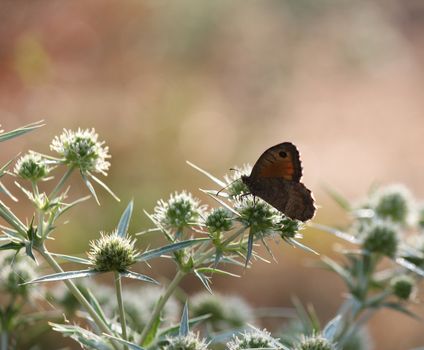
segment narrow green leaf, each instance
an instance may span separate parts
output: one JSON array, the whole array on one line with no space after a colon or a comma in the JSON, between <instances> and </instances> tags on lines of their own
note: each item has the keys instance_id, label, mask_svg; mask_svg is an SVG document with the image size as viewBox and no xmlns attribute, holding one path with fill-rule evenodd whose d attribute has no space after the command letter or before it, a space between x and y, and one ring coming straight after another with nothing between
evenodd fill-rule
<instances>
[{"instance_id":1,"label":"narrow green leaf","mask_svg":"<svg viewBox=\"0 0 424 350\"><path fill-rule=\"evenodd\" d=\"M35 203L35 199L33 193L26 189L20 184L16 181L14 183L27 197L32 203Z\"/></svg>"},{"instance_id":2,"label":"narrow green leaf","mask_svg":"<svg viewBox=\"0 0 424 350\"><path fill-rule=\"evenodd\" d=\"M76 200L72 202L67 204L65 203L60 203L63 204L63 207L59 209L57 216L56 214L56 218L57 218L70 209L76 205L85 201L91 198L91 195L90 195L83 197Z\"/></svg>"},{"instance_id":3,"label":"narrow green leaf","mask_svg":"<svg viewBox=\"0 0 424 350\"><path fill-rule=\"evenodd\" d=\"M112 332L112 330L108 320L99 302L89 288L86 288L86 289L88 296L88 300L95 310L97 314L108 327Z\"/></svg>"},{"instance_id":4,"label":"narrow green leaf","mask_svg":"<svg viewBox=\"0 0 424 350\"><path fill-rule=\"evenodd\" d=\"M307 225L310 227L315 228L334 235L339 238L351 243L357 244L361 243L359 239L350 234L333 228L328 226L310 222Z\"/></svg>"},{"instance_id":5,"label":"narrow green leaf","mask_svg":"<svg viewBox=\"0 0 424 350\"><path fill-rule=\"evenodd\" d=\"M155 339L161 323L161 320L160 313L159 313L153 323L153 324L148 333L145 340L142 345L145 346L150 345ZM159 302L160 298L158 301Z\"/></svg>"},{"instance_id":6,"label":"narrow green leaf","mask_svg":"<svg viewBox=\"0 0 424 350\"><path fill-rule=\"evenodd\" d=\"M101 350L113 350L113 348L105 339L98 335L86 329L76 325L67 325L57 324L49 322L49 325L51 325L53 330L58 332L65 336L70 337L79 343L82 347L86 349Z\"/></svg>"},{"instance_id":7,"label":"narrow green leaf","mask_svg":"<svg viewBox=\"0 0 424 350\"><path fill-rule=\"evenodd\" d=\"M422 321L422 318L414 313L406 309L406 308L399 304L394 302L388 302L381 304L384 307L389 308L402 313L411 317L419 321Z\"/></svg>"},{"instance_id":8,"label":"narrow green leaf","mask_svg":"<svg viewBox=\"0 0 424 350\"><path fill-rule=\"evenodd\" d=\"M26 246L25 245L24 243L12 242L11 242L4 245L0 246L0 250L19 250Z\"/></svg>"},{"instance_id":9,"label":"narrow green leaf","mask_svg":"<svg viewBox=\"0 0 424 350\"><path fill-rule=\"evenodd\" d=\"M27 229L25 225L19 220L7 206L0 200L0 216L14 228L15 228L17 232L20 236L21 238L25 238Z\"/></svg>"},{"instance_id":10,"label":"narrow green leaf","mask_svg":"<svg viewBox=\"0 0 424 350\"><path fill-rule=\"evenodd\" d=\"M424 270L416 265L412 263L401 257L399 257L395 259L396 263L418 274L419 275L424 277Z\"/></svg>"},{"instance_id":11,"label":"narrow green leaf","mask_svg":"<svg viewBox=\"0 0 424 350\"><path fill-rule=\"evenodd\" d=\"M195 269L199 272L204 273L213 273L235 277L240 277L240 275L234 274L227 271L215 268L205 267Z\"/></svg>"},{"instance_id":12,"label":"narrow green leaf","mask_svg":"<svg viewBox=\"0 0 424 350\"><path fill-rule=\"evenodd\" d=\"M220 180L205 170L202 169L189 161L186 161L186 163L198 171L205 175L210 179L217 184L222 187L226 187L226 183Z\"/></svg>"},{"instance_id":13,"label":"narrow green leaf","mask_svg":"<svg viewBox=\"0 0 424 350\"><path fill-rule=\"evenodd\" d=\"M104 183L98 178L92 174L90 173L88 173L91 178L98 184L106 190L113 198L119 202L120 202L120 200L114 192Z\"/></svg>"},{"instance_id":14,"label":"narrow green leaf","mask_svg":"<svg viewBox=\"0 0 424 350\"><path fill-rule=\"evenodd\" d=\"M168 240L169 241L173 241L173 238L161 224L156 220L155 220L153 216L149 214L146 210L143 210L143 211L148 218L162 231Z\"/></svg>"},{"instance_id":15,"label":"narrow green leaf","mask_svg":"<svg viewBox=\"0 0 424 350\"><path fill-rule=\"evenodd\" d=\"M131 200L122 215L118 224L117 231L118 236L123 237L127 235L129 225L133 210L133 201Z\"/></svg>"},{"instance_id":16,"label":"narrow green leaf","mask_svg":"<svg viewBox=\"0 0 424 350\"><path fill-rule=\"evenodd\" d=\"M41 123L44 121L40 120L42 121L35 122L19 128L15 129L11 131L0 134L0 142L2 142L19 136L41 127L45 125Z\"/></svg>"},{"instance_id":17,"label":"narrow green leaf","mask_svg":"<svg viewBox=\"0 0 424 350\"><path fill-rule=\"evenodd\" d=\"M5 174L7 169L11 163L15 160L15 157L13 158L3 165L0 169L0 177L4 175Z\"/></svg>"},{"instance_id":18,"label":"narrow green leaf","mask_svg":"<svg viewBox=\"0 0 424 350\"><path fill-rule=\"evenodd\" d=\"M209 283L209 279L208 277L201 273L196 270L194 270L195 275L196 275L209 293L212 294L213 294L212 290Z\"/></svg>"},{"instance_id":19,"label":"narrow green leaf","mask_svg":"<svg viewBox=\"0 0 424 350\"><path fill-rule=\"evenodd\" d=\"M158 282L154 279L148 276L130 271L126 270L128 271L123 271L118 273L123 277L129 278L152 283L159 285L159 282Z\"/></svg>"},{"instance_id":20,"label":"narrow green leaf","mask_svg":"<svg viewBox=\"0 0 424 350\"><path fill-rule=\"evenodd\" d=\"M184 306L182 315L180 323L179 334L180 337L184 337L188 336L189 332L189 326L188 307L188 301L186 301Z\"/></svg>"},{"instance_id":21,"label":"narrow green leaf","mask_svg":"<svg viewBox=\"0 0 424 350\"><path fill-rule=\"evenodd\" d=\"M136 344L122 339L114 336L108 335L110 334L103 333L103 335L120 343L127 346L128 347L132 350L143 350L145 349Z\"/></svg>"},{"instance_id":22,"label":"narrow green leaf","mask_svg":"<svg viewBox=\"0 0 424 350\"><path fill-rule=\"evenodd\" d=\"M245 264L245 268L246 268L252 255L253 249L254 234L252 230L250 230L248 238L247 251Z\"/></svg>"},{"instance_id":23,"label":"narrow green leaf","mask_svg":"<svg viewBox=\"0 0 424 350\"><path fill-rule=\"evenodd\" d=\"M196 239L192 239L170 244L166 246L151 250L145 252L141 254L139 254L136 260L141 262L149 260L153 258L159 257L165 254L177 251L184 248L188 247L203 241L209 240L209 238L200 238Z\"/></svg>"},{"instance_id":24,"label":"narrow green leaf","mask_svg":"<svg viewBox=\"0 0 424 350\"><path fill-rule=\"evenodd\" d=\"M347 211L351 211L352 208L348 200L340 194L340 193L333 189L328 186L324 186L324 189L335 202L343 209Z\"/></svg>"},{"instance_id":25,"label":"narrow green leaf","mask_svg":"<svg viewBox=\"0 0 424 350\"><path fill-rule=\"evenodd\" d=\"M71 271L52 274L43 276L35 279L24 284L30 284L44 282L58 281L63 280L79 278L88 277L96 275L103 273L103 272L98 271L91 269L86 269L88 270Z\"/></svg>"},{"instance_id":26,"label":"narrow green leaf","mask_svg":"<svg viewBox=\"0 0 424 350\"><path fill-rule=\"evenodd\" d=\"M32 241L25 243L25 249L27 256L31 258L32 260L38 264L38 263L33 253L33 245Z\"/></svg>"},{"instance_id":27,"label":"narrow green leaf","mask_svg":"<svg viewBox=\"0 0 424 350\"><path fill-rule=\"evenodd\" d=\"M204 193L205 193L216 201L227 209L231 212L235 214L236 216L240 217L240 215L236 210L219 198L217 196L213 195L207 190L199 189Z\"/></svg>"},{"instance_id":28,"label":"narrow green leaf","mask_svg":"<svg viewBox=\"0 0 424 350\"><path fill-rule=\"evenodd\" d=\"M4 184L0 181L0 191L4 192L5 194L15 202L19 201L18 200L17 198L13 196L11 192L6 188Z\"/></svg>"},{"instance_id":29,"label":"narrow green leaf","mask_svg":"<svg viewBox=\"0 0 424 350\"><path fill-rule=\"evenodd\" d=\"M311 248L305 245L290 237L285 240L287 241L293 245L297 247L306 251L307 252L312 253L318 255L320 254Z\"/></svg>"},{"instance_id":30,"label":"narrow green leaf","mask_svg":"<svg viewBox=\"0 0 424 350\"><path fill-rule=\"evenodd\" d=\"M325 327L322 332L323 337L332 342L336 339L336 336L338 332L341 328L343 319L342 319L341 315L338 315L329 321Z\"/></svg>"},{"instance_id":31,"label":"narrow green leaf","mask_svg":"<svg viewBox=\"0 0 424 350\"><path fill-rule=\"evenodd\" d=\"M63 260L76 263L87 265L92 265L92 264L89 260L84 258L67 255L54 253L50 253L51 255Z\"/></svg>"},{"instance_id":32,"label":"narrow green leaf","mask_svg":"<svg viewBox=\"0 0 424 350\"><path fill-rule=\"evenodd\" d=\"M166 329L162 329L158 336L159 340L165 339L166 336L174 336L178 335L180 326L179 325L175 325L167 328ZM192 317L189 321L189 327L192 328L211 317L211 314L206 314L193 318Z\"/></svg>"},{"instance_id":33,"label":"narrow green leaf","mask_svg":"<svg viewBox=\"0 0 424 350\"><path fill-rule=\"evenodd\" d=\"M100 206L100 203L94 188L88 179L82 171L80 173L85 184L88 189L95 199L97 204Z\"/></svg>"},{"instance_id":34,"label":"narrow green leaf","mask_svg":"<svg viewBox=\"0 0 424 350\"><path fill-rule=\"evenodd\" d=\"M326 256L322 256L321 259L324 264L333 271L337 273L344 281L348 286L349 290L352 290L354 287L352 283L353 279L353 277L349 271L330 258Z\"/></svg>"}]
</instances>

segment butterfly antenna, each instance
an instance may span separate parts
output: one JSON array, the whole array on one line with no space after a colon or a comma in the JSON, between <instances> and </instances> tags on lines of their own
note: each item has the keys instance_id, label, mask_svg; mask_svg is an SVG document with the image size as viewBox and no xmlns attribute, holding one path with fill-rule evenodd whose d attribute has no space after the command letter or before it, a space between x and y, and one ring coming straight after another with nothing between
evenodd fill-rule
<instances>
[{"instance_id":1,"label":"butterfly antenna","mask_svg":"<svg viewBox=\"0 0 424 350\"><path fill-rule=\"evenodd\" d=\"M219 190L216 194L217 197L219 194L220 193L224 190L226 189L234 183L234 182L238 179L234 180L228 184L224 187Z\"/></svg>"}]
</instances>

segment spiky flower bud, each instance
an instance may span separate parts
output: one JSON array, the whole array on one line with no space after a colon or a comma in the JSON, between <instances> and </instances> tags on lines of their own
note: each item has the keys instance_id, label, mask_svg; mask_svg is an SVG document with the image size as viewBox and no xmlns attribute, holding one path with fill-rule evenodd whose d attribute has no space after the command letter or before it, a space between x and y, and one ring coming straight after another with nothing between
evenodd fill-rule
<instances>
[{"instance_id":1,"label":"spiky flower bud","mask_svg":"<svg viewBox=\"0 0 424 350\"><path fill-rule=\"evenodd\" d=\"M405 300L409 299L410 296L413 291L415 284L415 282L413 278L407 275L403 275L401 276L397 276L393 278L390 282L390 285L392 289L394 295L401 299Z\"/></svg>"},{"instance_id":2,"label":"spiky flower bud","mask_svg":"<svg viewBox=\"0 0 424 350\"><path fill-rule=\"evenodd\" d=\"M14 168L14 172L23 179L35 182L45 177L48 173L49 169L44 158L42 158L39 154L33 153L29 153L19 158Z\"/></svg>"},{"instance_id":3,"label":"spiky flower bud","mask_svg":"<svg viewBox=\"0 0 424 350\"><path fill-rule=\"evenodd\" d=\"M127 237L122 237L118 235L116 231L115 231L110 234L102 233L100 238L90 242L91 251L88 254L89 259L96 270L101 271L124 271L131 265L135 263L135 260L138 253L134 246L135 241Z\"/></svg>"},{"instance_id":4,"label":"spiky flower bud","mask_svg":"<svg viewBox=\"0 0 424 350\"><path fill-rule=\"evenodd\" d=\"M387 222L375 222L368 227L363 233L364 237L363 240L362 247L369 252L384 255L390 257L394 257L397 250L398 242L398 238L397 233L396 226Z\"/></svg>"},{"instance_id":5,"label":"spiky flower bud","mask_svg":"<svg viewBox=\"0 0 424 350\"><path fill-rule=\"evenodd\" d=\"M259 235L264 236L273 232L275 222L278 218L278 212L272 207L265 202L257 198L254 200L250 198L246 198L240 201L236 201L235 205L235 209L239 212L240 216L238 219L243 225L250 228L254 232Z\"/></svg>"},{"instance_id":6,"label":"spiky flower bud","mask_svg":"<svg viewBox=\"0 0 424 350\"><path fill-rule=\"evenodd\" d=\"M336 350L336 348L335 344L331 342L320 335L318 333L317 335L307 336L303 336L299 343L298 343L294 346L294 350Z\"/></svg>"},{"instance_id":7,"label":"spiky flower bud","mask_svg":"<svg viewBox=\"0 0 424 350\"><path fill-rule=\"evenodd\" d=\"M98 141L98 135L94 129L90 129L73 131L65 129L61 135L54 138L50 146L51 150L58 153L63 157L62 161L70 167L80 168L83 173L88 171L101 173L106 176L108 171L110 164L106 159L111 157L108 153L108 147L104 146L104 142Z\"/></svg>"},{"instance_id":8,"label":"spiky flower bud","mask_svg":"<svg viewBox=\"0 0 424 350\"><path fill-rule=\"evenodd\" d=\"M160 200L154 210L153 218L164 228L181 232L184 228L198 223L199 218L203 215L205 208L204 206L200 205L200 201L192 196L192 194L185 191L179 193L177 192L171 195L168 201Z\"/></svg>"},{"instance_id":9,"label":"spiky flower bud","mask_svg":"<svg viewBox=\"0 0 424 350\"><path fill-rule=\"evenodd\" d=\"M235 336L232 341L226 344L229 350L255 349L259 349L268 348L277 350L282 348L281 344L274 338L273 338L269 332L264 329L260 330L255 328L250 331L247 331L241 334L240 337Z\"/></svg>"},{"instance_id":10,"label":"spiky flower bud","mask_svg":"<svg viewBox=\"0 0 424 350\"><path fill-rule=\"evenodd\" d=\"M168 344L161 347L161 349L166 350L207 350L207 344L204 339L200 339L198 334L194 334L193 332L189 332L188 336L184 336L166 337Z\"/></svg>"},{"instance_id":11,"label":"spiky flower bud","mask_svg":"<svg viewBox=\"0 0 424 350\"><path fill-rule=\"evenodd\" d=\"M393 185L380 189L374 196L372 206L377 216L383 219L389 219L396 223L403 224L407 223L408 219L411 215L412 211L412 196L406 187L399 185Z\"/></svg>"},{"instance_id":12,"label":"spiky flower bud","mask_svg":"<svg viewBox=\"0 0 424 350\"><path fill-rule=\"evenodd\" d=\"M205 224L208 230L211 234L223 232L228 231L232 228L232 216L229 210L221 207L213 210L207 217L205 221Z\"/></svg>"}]
</instances>

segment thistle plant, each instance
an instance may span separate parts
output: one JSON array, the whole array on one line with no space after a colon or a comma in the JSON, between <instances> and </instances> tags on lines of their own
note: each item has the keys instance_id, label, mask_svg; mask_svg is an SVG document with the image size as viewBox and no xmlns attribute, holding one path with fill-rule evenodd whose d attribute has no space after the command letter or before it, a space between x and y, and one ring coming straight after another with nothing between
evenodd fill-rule
<instances>
[{"instance_id":1,"label":"thistle plant","mask_svg":"<svg viewBox=\"0 0 424 350\"><path fill-rule=\"evenodd\" d=\"M86 349L193 350L291 349L296 350L368 350L365 329L368 320L380 309L387 308L415 317L407 306L415 301L419 282L424 273L423 209L405 188L394 186L378 189L357 205L351 204L339 195L333 195L352 218L351 223L344 231L315 223L305 223L290 219L267 203L250 195L240 177L251 172L248 164L219 178L193 164L188 164L212 181L216 188L194 195L187 191L177 191L145 213L154 226L135 235L130 228L135 202L130 201L111 230L101 231L96 239L86 243L86 255L73 256L50 251L49 242L61 228L61 220L75 205L80 205L92 197L99 203L93 184L100 185L117 200L116 196L96 175L106 175L111 165L109 149L93 129L72 131L65 129L62 134L54 138L49 147L56 156L30 151L17 159L12 172L8 170L13 160L0 169L0 176L14 176L16 186L35 209L29 222L21 219L0 200L0 215L6 225L0 225L0 251L7 251L1 256L0 287L10 298L8 305L0 308L1 343L0 350L7 350L19 345L12 342L29 315L23 311L27 301L33 301L32 291L41 284L48 290L54 282L61 295L50 293L52 302L65 310L66 316L79 324L63 323L55 314L50 323L53 330L70 337ZM258 261L267 261L267 256L261 256L257 247L263 246L271 259L275 259L267 242L272 239L317 255L315 251L301 243L303 228L314 227L347 241L356 247L338 251L345 257L342 261L321 257L322 266L338 275L346 285L348 296L333 319L322 326L312 308L305 308L296 298L291 313L297 312L298 319L287 326L269 331L252 326L260 323L259 312L237 296L225 296L213 291L211 284L216 274L239 279L242 272ZM189 275L196 277L205 291L187 299L179 322L174 320L179 307L176 296L184 295L179 284ZM148 265L154 273L155 259L166 258L174 262L176 272L169 283L138 271ZM77 169L90 195L70 202L68 180ZM8 133L0 133L0 143L38 128L42 125L35 123ZM162 239L159 247L148 247L137 239L153 232ZM52 271L40 275L40 269L35 268L35 276L27 261L50 267ZM114 287L101 286L92 278L101 275L109 278ZM210 196L217 205L209 207L201 203L200 196ZM0 189L10 200L17 200L0 182ZM61 262L73 262L74 270L65 270ZM128 278L135 282L130 287L126 283ZM45 298L43 289L38 289L38 294Z\"/></svg>"}]
</instances>

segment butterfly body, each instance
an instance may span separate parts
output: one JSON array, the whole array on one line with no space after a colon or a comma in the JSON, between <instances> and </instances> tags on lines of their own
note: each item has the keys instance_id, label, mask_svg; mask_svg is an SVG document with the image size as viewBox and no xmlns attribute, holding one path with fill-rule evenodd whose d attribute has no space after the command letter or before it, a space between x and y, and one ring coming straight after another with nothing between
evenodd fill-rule
<instances>
[{"instance_id":1,"label":"butterfly body","mask_svg":"<svg viewBox=\"0 0 424 350\"><path fill-rule=\"evenodd\" d=\"M314 200L311 191L304 186L300 181L302 174L302 170L299 153L297 149L292 143L285 142L270 148L263 153L255 164L250 175L241 177L241 179L248 188L251 194L262 199L290 218L305 221L311 219L314 215L315 211Z\"/></svg>"}]
</instances>

